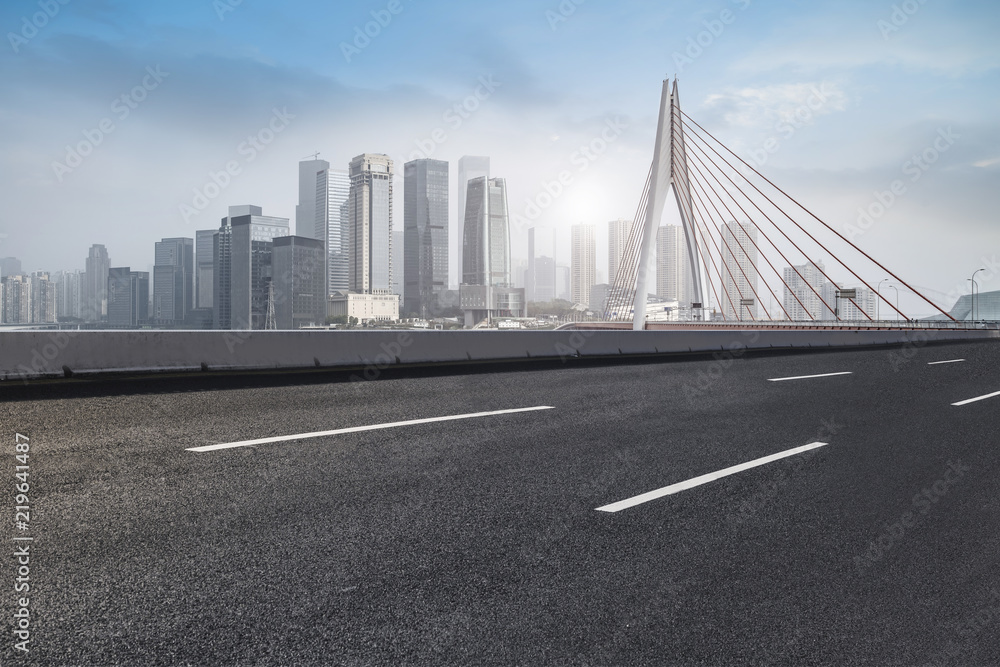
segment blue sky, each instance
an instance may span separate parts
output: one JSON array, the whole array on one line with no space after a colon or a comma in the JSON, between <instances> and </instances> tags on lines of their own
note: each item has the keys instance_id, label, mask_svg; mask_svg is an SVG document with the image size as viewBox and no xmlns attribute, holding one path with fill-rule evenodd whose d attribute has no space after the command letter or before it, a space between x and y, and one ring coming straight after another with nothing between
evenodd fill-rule
<instances>
[{"instance_id":1,"label":"blue sky","mask_svg":"<svg viewBox=\"0 0 1000 667\"><path fill-rule=\"evenodd\" d=\"M8 0L0 9L4 41L0 46L0 254L21 257L27 269L81 269L90 243L107 244L113 264L148 268L155 240L215 227L231 204L256 203L269 214L294 218L298 160L315 152L340 166L361 152L384 152L402 162L422 145L453 164L464 154L491 155L494 175L507 177L512 211L522 214L561 170L571 169L574 180L536 220L557 228L565 247L570 224L599 224L598 270L605 270L604 222L633 215L650 161L661 80L678 75L683 108L747 160L772 136L781 144L760 169L843 231L900 174L907 159L931 145L940 130L950 128L957 140L857 242L899 273L946 302L974 269L1000 255L998 176L1000 172L1000 46L1000 5L994 2L932 0L903 2L722 0L715 2L558 1L485 3L401 0L392 15L389 0L343 3L212 0L130 3L107 0ZM605 153L578 170L572 155L600 134L609 121L624 127ZM230 161L240 171L194 216L181 213ZM102 121L114 128L69 172L53 164L67 164L67 148L96 137ZM788 137L777 130L819 89L823 104ZM243 143L273 122L275 110L285 119L282 129L250 159ZM392 19L348 59L343 48L374 16ZM482 98L457 128L448 111L478 90ZM527 255L524 229L514 229L514 256ZM147 83L125 117L120 97ZM24 22L49 8L36 35ZM445 130L445 141L427 143L437 127ZM1000 271L995 271L985 288L1000 289ZM401 226L401 180L395 224ZM687 51L700 37L705 46Z\"/></svg>"}]
</instances>

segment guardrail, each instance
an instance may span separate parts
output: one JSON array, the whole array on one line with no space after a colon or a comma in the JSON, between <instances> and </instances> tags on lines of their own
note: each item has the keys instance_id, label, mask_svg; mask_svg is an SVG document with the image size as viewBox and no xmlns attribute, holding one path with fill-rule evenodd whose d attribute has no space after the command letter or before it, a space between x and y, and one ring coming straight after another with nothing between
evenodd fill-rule
<instances>
[{"instance_id":1,"label":"guardrail","mask_svg":"<svg viewBox=\"0 0 1000 667\"><path fill-rule=\"evenodd\" d=\"M339 331L24 331L0 333L0 380L17 380L92 374L321 368L351 369L358 379L374 379L387 367L423 364L463 364L498 361L559 360L566 362L573 358L725 352L733 350L818 348L887 345L923 346L931 342L991 339L1000 340L1000 330L912 329L737 329L720 327L708 329L625 331L618 330L478 331L415 331L411 330Z\"/></svg>"},{"instance_id":2,"label":"guardrail","mask_svg":"<svg viewBox=\"0 0 1000 667\"><path fill-rule=\"evenodd\" d=\"M843 329L854 330L1000 330L1000 321L904 320L868 320L792 321L785 320L773 321L687 321L647 320L647 329L689 329L693 328L706 329L774 329L819 330ZM562 330L573 329L600 328L631 329L631 323L623 322L582 321L563 324L558 329Z\"/></svg>"}]
</instances>

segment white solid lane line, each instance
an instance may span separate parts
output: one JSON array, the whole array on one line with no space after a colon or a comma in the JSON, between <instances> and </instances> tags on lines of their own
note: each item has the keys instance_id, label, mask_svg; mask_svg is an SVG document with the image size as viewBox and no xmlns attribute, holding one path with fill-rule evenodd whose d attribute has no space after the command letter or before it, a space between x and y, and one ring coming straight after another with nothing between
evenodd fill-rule
<instances>
[{"instance_id":1,"label":"white solid lane line","mask_svg":"<svg viewBox=\"0 0 1000 667\"><path fill-rule=\"evenodd\" d=\"M769 379L767 380L773 382L792 380L808 379L852 374L852 372L836 372L834 373L830 373L815 375L799 376Z\"/></svg>"},{"instance_id":2,"label":"white solid lane line","mask_svg":"<svg viewBox=\"0 0 1000 667\"><path fill-rule=\"evenodd\" d=\"M947 360L930 362L926 365L932 365L945 364L961 362L967 361L964 359L954 359L952 360Z\"/></svg>"},{"instance_id":3,"label":"white solid lane line","mask_svg":"<svg viewBox=\"0 0 1000 667\"><path fill-rule=\"evenodd\" d=\"M979 401L998 396L1000 396L1000 391L985 395L953 403L950 405L957 406L962 406L971 403Z\"/></svg>"},{"instance_id":4,"label":"white solid lane line","mask_svg":"<svg viewBox=\"0 0 1000 667\"><path fill-rule=\"evenodd\" d=\"M380 424L346 428L324 431L273 437L187 448L187 451L200 452L208 452L217 450L288 441L368 431L439 422L476 418L499 415L554 409L554 406L536 406L526 408L512 409L427 418Z\"/></svg>"},{"instance_id":5,"label":"white solid lane line","mask_svg":"<svg viewBox=\"0 0 1000 667\"><path fill-rule=\"evenodd\" d=\"M803 446L781 452L691 479L597 508L597 511L613 513L669 495L701 485L756 467L827 445L829 443L815 442Z\"/></svg>"}]
</instances>

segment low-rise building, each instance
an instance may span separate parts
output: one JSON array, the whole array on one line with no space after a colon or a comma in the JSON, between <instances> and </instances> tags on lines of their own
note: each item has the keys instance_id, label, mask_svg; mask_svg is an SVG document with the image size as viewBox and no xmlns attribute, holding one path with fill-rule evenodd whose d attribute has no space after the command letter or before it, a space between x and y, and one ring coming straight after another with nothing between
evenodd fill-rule
<instances>
[{"instance_id":1,"label":"low-rise building","mask_svg":"<svg viewBox=\"0 0 1000 667\"><path fill-rule=\"evenodd\" d=\"M328 301L327 312L327 317L340 317L357 318L360 322L377 321L395 321L399 319L399 295L384 291L378 290L370 294L336 290Z\"/></svg>"}]
</instances>

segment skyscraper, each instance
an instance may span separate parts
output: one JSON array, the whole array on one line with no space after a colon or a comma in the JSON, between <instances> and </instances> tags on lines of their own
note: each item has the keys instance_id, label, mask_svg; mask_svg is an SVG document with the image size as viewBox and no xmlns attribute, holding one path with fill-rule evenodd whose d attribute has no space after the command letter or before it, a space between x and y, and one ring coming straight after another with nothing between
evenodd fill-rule
<instances>
[{"instance_id":1,"label":"skyscraper","mask_svg":"<svg viewBox=\"0 0 1000 667\"><path fill-rule=\"evenodd\" d=\"M0 280L0 322L7 324L27 324L31 322L31 282L29 277L19 274L6 276Z\"/></svg>"},{"instance_id":2,"label":"skyscraper","mask_svg":"<svg viewBox=\"0 0 1000 667\"><path fill-rule=\"evenodd\" d=\"M488 179L484 175L469 181L466 202L466 209L463 240L463 284L472 285L511 286L511 265L509 241L509 225L506 182L501 178Z\"/></svg>"},{"instance_id":3,"label":"skyscraper","mask_svg":"<svg viewBox=\"0 0 1000 667\"><path fill-rule=\"evenodd\" d=\"M727 320L756 320L759 305L755 296L758 280L756 267L758 256L756 247L757 229L750 222L727 222L723 228L721 251L724 255L723 268L724 272L723 279L724 294L719 296L722 301L720 305Z\"/></svg>"},{"instance_id":4,"label":"skyscraper","mask_svg":"<svg viewBox=\"0 0 1000 667\"><path fill-rule=\"evenodd\" d=\"M324 243L319 240L295 235L278 237L273 240L272 258L274 279L275 318L277 329L297 329L310 324L320 325L325 321L327 304L326 280L324 275L325 257Z\"/></svg>"},{"instance_id":5,"label":"skyscraper","mask_svg":"<svg viewBox=\"0 0 1000 667\"><path fill-rule=\"evenodd\" d=\"M81 290L84 274L80 271L63 271L55 274L56 290L56 309L57 319L62 318L80 318L81 308Z\"/></svg>"},{"instance_id":6,"label":"skyscraper","mask_svg":"<svg viewBox=\"0 0 1000 667\"><path fill-rule=\"evenodd\" d=\"M656 293L661 299L678 302L680 308L689 308L692 298L692 291L690 287L692 279L689 259L687 253L683 228L678 225L665 225L658 228L656 242L657 257L656 268L657 274Z\"/></svg>"},{"instance_id":7,"label":"skyscraper","mask_svg":"<svg viewBox=\"0 0 1000 667\"><path fill-rule=\"evenodd\" d=\"M512 286L508 207L506 183L505 179L480 176L469 181L465 207L466 211L463 238L463 281L460 287L460 300L467 327L492 318L502 316L524 317L526 312L525 289Z\"/></svg>"},{"instance_id":8,"label":"skyscraper","mask_svg":"<svg viewBox=\"0 0 1000 667\"><path fill-rule=\"evenodd\" d=\"M230 329L232 324L231 307L232 228L229 223L230 217L222 218L222 224L217 232L213 236L213 329ZM231 215L234 207L230 207Z\"/></svg>"},{"instance_id":9,"label":"skyscraper","mask_svg":"<svg viewBox=\"0 0 1000 667\"><path fill-rule=\"evenodd\" d=\"M213 281L214 265L214 243L213 238L217 230L200 230L196 232L195 247L195 308L202 309L212 308L214 285Z\"/></svg>"},{"instance_id":10,"label":"skyscraper","mask_svg":"<svg viewBox=\"0 0 1000 667\"><path fill-rule=\"evenodd\" d=\"M87 258L83 294L83 305L81 313L82 319L89 322L99 322L106 318L107 291L107 281L110 262L107 250L103 244L95 244L91 247Z\"/></svg>"},{"instance_id":11,"label":"skyscraper","mask_svg":"<svg viewBox=\"0 0 1000 667\"><path fill-rule=\"evenodd\" d=\"M32 273L30 277L31 283L31 322L38 324L56 322L56 285L48 272L38 271Z\"/></svg>"},{"instance_id":12,"label":"skyscraper","mask_svg":"<svg viewBox=\"0 0 1000 667\"><path fill-rule=\"evenodd\" d=\"M596 283L596 242L594 225L588 224L572 225L571 232L571 300L576 304L590 305L591 289Z\"/></svg>"},{"instance_id":13,"label":"skyscraper","mask_svg":"<svg viewBox=\"0 0 1000 667\"><path fill-rule=\"evenodd\" d=\"M403 278L403 314L415 313L426 319L436 306L439 294L448 287L448 270L449 164L442 160L422 159L409 162L404 165L404 204L403 267L395 267L397 272L402 268Z\"/></svg>"},{"instance_id":14,"label":"skyscraper","mask_svg":"<svg viewBox=\"0 0 1000 667\"><path fill-rule=\"evenodd\" d=\"M554 228L540 227L535 226L528 230L528 271L526 279L526 297L529 302L550 302L556 298L556 237Z\"/></svg>"},{"instance_id":15,"label":"skyscraper","mask_svg":"<svg viewBox=\"0 0 1000 667\"><path fill-rule=\"evenodd\" d=\"M351 160L349 171L351 182L348 204L349 241L348 264L349 289L353 292L370 294L392 292L392 246L393 160L386 155L362 154Z\"/></svg>"},{"instance_id":16,"label":"skyscraper","mask_svg":"<svg viewBox=\"0 0 1000 667\"><path fill-rule=\"evenodd\" d=\"M131 271L129 267L114 267L109 270L108 289L108 326L135 327L145 323L148 318L149 290L149 273Z\"/></svg>"},{"instance_id":17,"label":"skyscraper","mask_svg":"<svg viewBox=\"0 0 1000 667\"><path fill-rule=\"evenodd\" d=\"M392 281L392 293L399 296L400 305L402 304L404 291L404 264L405 260L404 251L404 246L405 234L403 230L394 230L392 232L392 266L394 267Z\"/></svg>"},{"instance_id":18,"label":"skyscraper","mask_svg":"<svg viewBox=\"0 0 1000 667\"><path fill-rule=\"evenodd\" d=\"M347 289L349 284L348 274L349 214L348 203L351 181L348 171L331 169L328 161L315 159L299 162L299 202L296 207L295 235L323 241L326 253L325 258L328 292Z\"/></svg>"},{"instance_id":19,"label":"skyscraper","mask_svg":"<svg viewBox=\"0 0 1000 667\"><path fill-rule=\"evenodd\" d=\"M614 286L619 266L624 256L632 226L632 221L626 220L621 218L608 223L608 284Z\"/></svg>"},{"instance_id":20,"label":"skyscraper","mask_svg":"<svg viewBox=\"0 0 1000 667\"><path fill-rule=\"evenodd\" d=\"M483 156L463 156L458 162L457 185L457 215L454 223L451 228L450 238L452 239L450 252L449 273L453 289L464 280L463 260L464 256L464 242L463 238L465 226L466 202L469 181L475 178L484 177L488 179L490 171L490 158Z\"/></svg>"},{"instance_id":21,"label":"skyscraper","mask_svg":"<svg viewBox=\"0 0 1000 667\"><path fill-rule=\"evenodd\" d=\"M184 323L194 305L194 240L190 238L165 238L155 244L155 250L153 274L153 319L157 324L177 326Z\"/></svg>"},{"instance_id":22,"label":"skyscraper","mask_svg":"<svg viewBox=\"0 0 1000 667\"><path fill-rule=\"evenodd\" d=\"M262 215L262 208L251 205L229 207L229 216L222 219L222 224L214 239L214 327L223 329L263 328L272 273L271 258L273 238L289 235L289 219Z\"/></svg>"}]
</instances>

